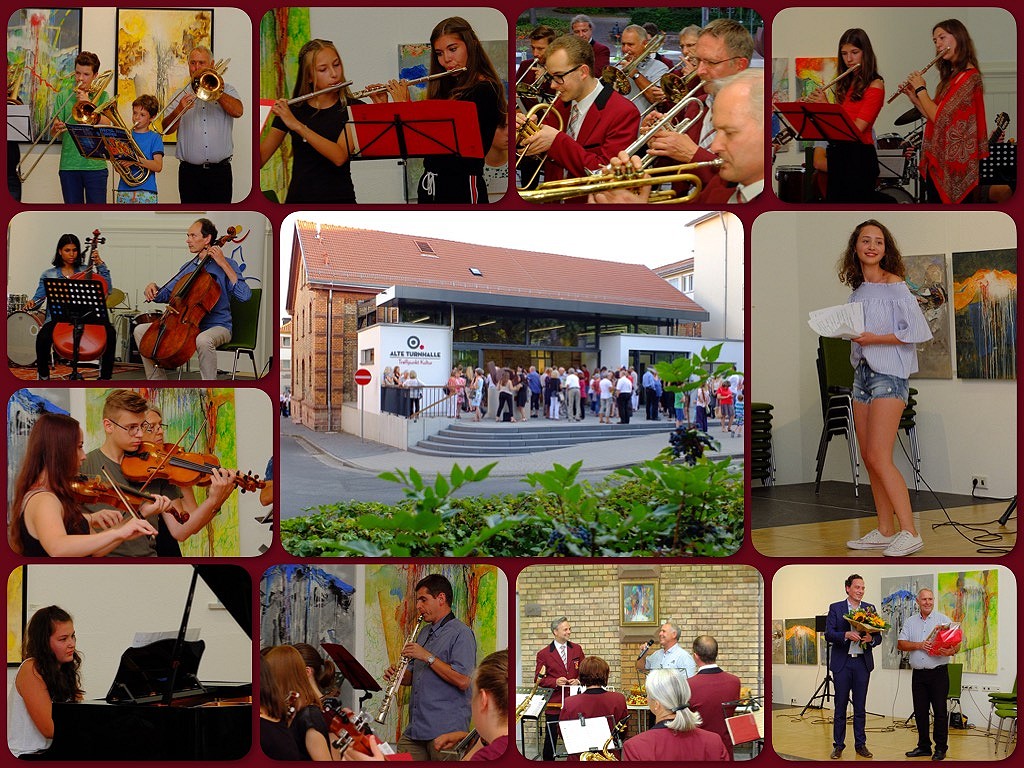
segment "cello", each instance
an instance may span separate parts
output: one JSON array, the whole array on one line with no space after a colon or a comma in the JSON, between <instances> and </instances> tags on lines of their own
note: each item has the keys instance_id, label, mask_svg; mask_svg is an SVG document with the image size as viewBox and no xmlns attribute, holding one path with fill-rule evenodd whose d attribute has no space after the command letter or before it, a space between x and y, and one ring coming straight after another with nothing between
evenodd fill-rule
<instances>
[{"instance_id":1,"label":"cello","mask_svg":"<svg viewBox=\"0 0 1024 768\"><path fill-rule=\"evenodd\" d=\"M97 324L91 323L84 325L79 345L79 360L96 360L105 352L107 340L106 324ZM101 282L104 297L109 292L106 280L96 272L94 260L99 245L105 243L106 238L101 236L100 229L94 229L91 238L84 239L89 248L88 264L85 269L72 275L69 279L76 280L92 279ZM74 356L74 327L73 323L59 322L54 325L52 339L52 343L58 354L66 360L72 360Z\"/></svg>"},{"instance_id":2,"label":"cello","mask_svg":"<svg viewBox=\"0 0 1024 768\"><path fill-rule=\"evenodd\" d=\"M186 363L196 353L196 341L203 318L216 306L222 292L214 277L204 268L213 259L210 250L215 246L219 247L234 240L239 229L233 226L227 228L226 234L210 243L203 251L203 255L195 269L178 280L173 289L166 308L158 321L151 324L138 345L140 355L151 360L161 368L175 369Z\"/></svg>"}]
</instances>

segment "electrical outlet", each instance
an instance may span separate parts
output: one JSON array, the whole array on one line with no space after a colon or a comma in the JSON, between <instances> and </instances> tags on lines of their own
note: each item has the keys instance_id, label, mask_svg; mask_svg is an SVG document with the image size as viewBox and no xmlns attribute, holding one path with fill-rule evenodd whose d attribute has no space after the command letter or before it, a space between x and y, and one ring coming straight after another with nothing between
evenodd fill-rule
<instances>
[{"instance_id":1,"label":"electrical outlet","mask_svg":"<svg viewBox=\"0 0 1024 768\"><path fill-rule=\"evenodd\" d=\"M987 479L988 481L987 475L976 474L972 476L972 486L977 490L988 490Z\"/></svg>"},{"instance_id":2,"label":"electrical outlet","mask_svg":"<svg viewBox=\"0 0 1024 768\"><path fill-rule=\"evenodd\" d=\"M797 699L793 698L791 698L791 703L792 705L796 705L798 704Z\"/></svg>"},{"instance_id":3,"label":"electrical outlet","mask_svg":"<svg viewBox=\"0 0 1024 768\"><path fill-rule=\"evenodd\" d=\"M962 690L971 691L972 691L976 690L976 686L965 684L961 686Z\"/></svg>"}]
</instances>

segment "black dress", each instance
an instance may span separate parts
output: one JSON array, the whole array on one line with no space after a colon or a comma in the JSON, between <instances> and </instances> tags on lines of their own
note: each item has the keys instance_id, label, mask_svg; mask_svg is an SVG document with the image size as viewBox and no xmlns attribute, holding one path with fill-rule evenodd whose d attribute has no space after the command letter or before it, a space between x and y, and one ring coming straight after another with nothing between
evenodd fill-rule
<instances>
[{"instance_id":1,"label":"black dress","mask_svg":"<svg viewBox=\"0 0 1024 768\"><path fill-rule=\"evenodd\" d=\"M260 746L265 755L275 760L282 760L297 761L303 759L300 751L287 725L279 721L273 721L260 717Z\"/></svg>"},{"instance_id":2,"label":"black dress","mask_svg":"<svg viewBox=\"0 0 1024 768\"><path fill-rule=\"evenodd\" d=\"M311 729L315 730L322 734L327 745L330 745L330 733L322 710L317 706L307 706L300 710L295 716L289 726L292 737L300 753L300 759L307 760L312 759L307 750L305 740L307 731Z\"/></svg>"},{"instance_id":3,"label":"black dress","mask_svg":"<svg viewBox=\"0 0 1024 768\"><path fill-rule=\"evenodd\" d=\"M317 151L296 132L289 130L281 118L276 116L272 126L290 134L293 158L291 179L285 203L315 203L356 204L349 160L337 166ZM348 110L339 102L324 109L313 108L307 101L293 106L292 112L299 121L318 134L334 142L338 140L348 120Z\"/></svg>"},{"instance_id":4,"label":"black dress","mask_svg":"<svg viewBox=\"0 0 1024 768\"><path fill-rule=\"evenodd\" d=\"M483 174L484 158L466 158L450 155L424 158L424 173L418 184L418 203L423 204L486 204L488 200L486 184ZM494 85L488 81L480 81L461 95L460 101L472 101L476 106L484 155L490 149L501 116L500 97Z\"/></svg>"}]
</instances>

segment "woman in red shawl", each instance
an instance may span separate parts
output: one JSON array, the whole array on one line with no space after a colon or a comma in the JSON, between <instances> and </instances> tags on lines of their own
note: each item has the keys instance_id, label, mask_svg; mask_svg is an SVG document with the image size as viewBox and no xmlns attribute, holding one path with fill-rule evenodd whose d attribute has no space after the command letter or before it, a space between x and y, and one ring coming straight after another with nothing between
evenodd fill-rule
<instances>
[{"instance_id":1,"label":"woman in red shawl","mask_svg":"<svg viewBox=\"0 0 1024 768\"><path fill-rule=\"evenodd\" d=\"M908 79L907 95L926 119L920 171L925 183L925 203L959 203L972 201L979 184L979 161L988 154L982 78L974 45L966 28L960 20L950 19L938 23L932 30L937 55L942 54L936 66L941 78L933 99L929 95L921 73L912 73Z\"/></svg>"}]
</instances>

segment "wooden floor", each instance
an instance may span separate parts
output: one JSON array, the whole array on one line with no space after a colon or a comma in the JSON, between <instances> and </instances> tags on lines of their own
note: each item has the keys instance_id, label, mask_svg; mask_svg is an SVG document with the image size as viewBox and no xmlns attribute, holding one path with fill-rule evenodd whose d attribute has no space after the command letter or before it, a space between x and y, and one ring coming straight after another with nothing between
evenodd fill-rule
<instances>
[{"instance_id":1,"label":"wooden floor","mask_svg":"<svg viewBox=\"0 0 1024 768\"><path fill-rule=\"evenodd\" d=\"M1005 553L994 551L985 551L987 547L998 548L1012 548L1016 541L1016 513L1004 528L996 522L1006 509L1006 502L999 502L956 507L948 510L949 517L956 522L982 526L983 530L968 530L947 525L933 529L933 524L947 522L946 513L941 509L915 511L915 523L926 545L911 557L921 558L948 557L1000 556ZM761 554L774 557L883 558L882 550L851 550L846 548L845 541L858 538L876 527L876 516L843 519L759 528L751 531L752 543ZM999 540L976 542L967 541L958 531L969 537L984 536L984 531L1003 534Z\"/></svg>"},{"instance_id":2,"label":"wooden floor","mask_svg":"<svg viewBox=\"0 0 1024 768\"><path fill-rule=\"evenodd\" d=\"M832 749L832 727L830 710L821 711L809 710L803 718L799 718L800 708L773 708L771 720L772 726L771 745L782 758L797 760L828 760ZM867 745L873 756L873 761L903 761L909 764L934 765L933 761L926 758L908 759L904 754L917 746L917 733L912 721L906 726L903 720L894 721L889 718L869 714L867 718ZM1015 745L1011 745L1008 754L1005 750L1006 736L1002 735L997 753L995 743L995 723L991 733L986 733L984 720L979 727L962 730L950 729L947 761L983 761L1000 760L1013 753ZM845 749L840 760L868 763L871 759L859 757L853 747L852 725L848 723Z\"/></svg>"}]
</instances>

